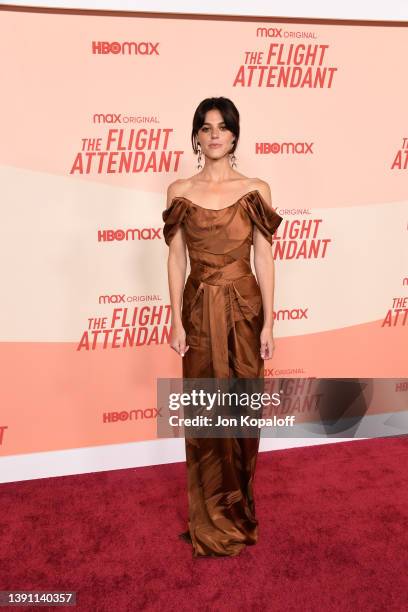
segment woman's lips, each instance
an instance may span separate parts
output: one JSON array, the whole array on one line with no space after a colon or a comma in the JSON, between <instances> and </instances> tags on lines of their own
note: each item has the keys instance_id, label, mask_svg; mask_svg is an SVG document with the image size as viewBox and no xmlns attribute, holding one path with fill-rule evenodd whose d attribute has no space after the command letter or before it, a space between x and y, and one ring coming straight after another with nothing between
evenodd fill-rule
<instances>
[{"instance_id":1,"label":"woman's lips","mask_svg":"<svg viewBox=\"0 0 408 612\"><path fill-rule=\"evenodd\" d=\"M209 147L212 148L217 148L221 146L221 144L210 144Z\"/></svg>"}]
</instances>

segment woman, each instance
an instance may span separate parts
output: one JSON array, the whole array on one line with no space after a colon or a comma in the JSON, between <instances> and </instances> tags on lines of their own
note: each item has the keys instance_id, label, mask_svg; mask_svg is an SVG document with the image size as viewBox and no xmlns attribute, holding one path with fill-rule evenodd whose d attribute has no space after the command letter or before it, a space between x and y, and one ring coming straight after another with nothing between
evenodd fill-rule
<instances>
[{"instance_id":1,"label":"woman","mask_svg":"<svg viewBox=\"0 0 408 612\"><path fill-rule=\"evenodd\" d=\"M274 351L273 326L274 264L271 248L272 236L282 220L272 207L269 185L264 180L248 178L235 170L235 153L240 131L238 110L230 99L221 97L204 99L196 109L193 120L192 139L193 150L198 156L198 173L189 178L177 180L168 187L166 208L162 214L164 223L163 234L169 248L168 275L172 315L171 346L183 359L183 378L264 378L264 359L271 359ZM256 544L258 537L258 522L255 516L253 481L259 445L259 435L251 438L185 438L188 487L189 515L188 530L180 536L192 544L194 557L211 556L236 556L247 545ZM250 251L252 243L254 247L254 263L257 280L251 270ZM185 284L187 262L186 247L189 255L191 271ZM204 156L205 166L200 165Z\"/></svg>"}]
</instances>

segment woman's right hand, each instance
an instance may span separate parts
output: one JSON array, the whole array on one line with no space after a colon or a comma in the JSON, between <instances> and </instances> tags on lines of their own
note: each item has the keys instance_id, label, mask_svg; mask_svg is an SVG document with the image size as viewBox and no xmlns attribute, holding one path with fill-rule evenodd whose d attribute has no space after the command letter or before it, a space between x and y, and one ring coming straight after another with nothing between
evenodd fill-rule
<instances>
[{"instance_id":1,"label":"woman's right hand","mask_svg":"<svg viewBox=\"0 0 408 612\"><path fill-rule=\"evenodd\" d=\"M180 356L184 357L184 355L190 347L186 343L186 334L183 326L181 324L179 325L172 326L171 331L171 337L170 344L171 348L175 350Z\"/></svg>"}]
</instances>

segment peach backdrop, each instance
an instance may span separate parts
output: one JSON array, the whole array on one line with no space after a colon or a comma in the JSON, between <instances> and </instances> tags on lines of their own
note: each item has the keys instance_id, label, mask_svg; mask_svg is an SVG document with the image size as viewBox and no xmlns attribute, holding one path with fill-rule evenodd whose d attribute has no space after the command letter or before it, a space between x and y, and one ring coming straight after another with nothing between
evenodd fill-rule
<instances>
[{"instance_id":1,"label":"peach backdrop","mask_svg":"<svg viewBox=\"0 0 408 612\"><path fill-rule=\"evenodd\" d=\"M167 345L169 306L166 265L167 250L161 231L167 183L197 171L190 144L191 119L195 108L205 96L229 96L239 108L243 128L237 154L238 171L269 181L275 206L284 219L273 244L276 266L275 311L275 359L266 362L265 376L344 377L407 377L407 223L408 181L404 158L408 150L406 64L407 28L186 19L2 12L1 25L2 80L4 87L0 169L3 207L0 244L2 260L1 356L2 368L0 427L3 433L0 454L9 455L155 439L156 379L181 376L181 360ZM118 171L118 129L126 142L133 130L146 129L151 141L139 143L138 172ZM320 54L313 64L276 66L277 55L266 65L271 43L284 63L292 45L306 45ZM320 70L323 86L278 86L279 68L315 79ZM139 42L138 53L92 53L92 44L103 42ZM92 138L103 153L111 141L112 159L86 156ZM261 67L271 68L269 85L259 79ZM115 329L106 339L93 336L94 329L107 330ZM89 172L72 170L78 162L90 163ZM249 82L248 56L254 60L253 82ZM120 115L120 122L109 123L109 115ZM137 335L125 346L125 333ZM106 115L101 123L95 121L95 114ZM273 28L281 29L282 37L274 35Z\"/></svg>"}]
</instances>

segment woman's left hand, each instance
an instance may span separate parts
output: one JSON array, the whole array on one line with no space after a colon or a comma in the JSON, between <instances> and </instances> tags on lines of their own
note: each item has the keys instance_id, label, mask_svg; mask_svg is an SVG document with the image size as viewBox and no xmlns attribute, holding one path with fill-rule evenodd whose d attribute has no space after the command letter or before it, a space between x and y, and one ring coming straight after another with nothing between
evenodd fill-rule
<instances>
[{"instance_id":1,"label":"woman's left hand","mask_svg":"<svg viewBox=\"0 0 408 612\"><path fill-rule=\"evenodd\" d=\"M261 332L260 339L261 346L260 349L261 358L265 360L271 359L274 351L275 345L273 337L272 328L266 328L264 327Z\"/></svg>"}]
</instances>

